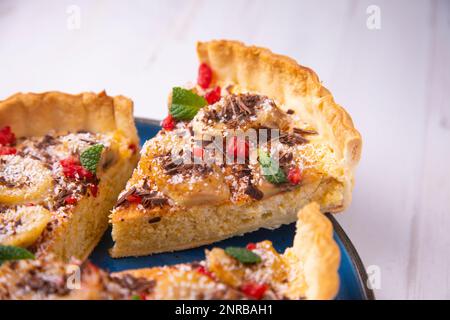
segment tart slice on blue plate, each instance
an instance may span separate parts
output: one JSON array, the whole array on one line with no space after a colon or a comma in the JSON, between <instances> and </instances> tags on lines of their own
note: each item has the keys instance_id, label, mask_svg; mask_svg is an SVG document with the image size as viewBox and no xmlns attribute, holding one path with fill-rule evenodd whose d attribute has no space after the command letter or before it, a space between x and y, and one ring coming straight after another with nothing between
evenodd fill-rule
<instances>
[{"instance_id":1,"label":"tart slice on blue plate","mask_svg":"<svg viewBox=\"0 0 450 320\"><path fill-rule=\"evenodd\" d=\"M340 259L340 251L333 238L333 231L331 223L320 211L319 205L313 203L302 209L298 215L297 230L293 245L282 254L276 252L269 241L248 244L246 248L230 247L224 249L216 248L206 252L206 260L164 267L130 270L109 274L88 263L81 265L79 263L67 264L56 262L49 256L39 260L26 260L5 262L0 268L0 299L137 299L141 300L162 299L333 299L339 288L338 268Z\"/></svg>"},{"instance_id":2,"label":"tart slice on blue plate","mask_svg":"<svg viewBox=\"0 0 450 320\"><path fill-rule=\"evenodd\" d=\"M195 247L263 228L274 228L295 221L297 211L310 202L317 202L323 212L340 212L350 204L353 184L353 171L359 160L362 140L349 115L334 100L329 91L323 87L315 73L289 58L275 54L266 49L246 46L239 42L227 41L199 43L197 48L200 64L197 85L173 88L169 101L169 115L162 123L162 130L144 145L140 162L119 198L111 217L114 246L110 252L113 257L136 256Z\"/></svg>"},{"instance_id":3,"label":"tart slice on blue plate","mask_svg":"<svg viewBox=\"0 0 450 320\"><path fill-rule=\"evenodd\" d=\"M50 254L59 259L66 261L73 257L85 259L98 242L108 225L108 215L118 195L131 175L139 156L137 148L139 141L134 123L132 102L123 96L109 97L103 92L99 94L87 93L72 95L56 92L49 92L41 94L17 94L0 102L0 245L9 245L27 248L40 257Z\"/></svg>"}]
</instances>

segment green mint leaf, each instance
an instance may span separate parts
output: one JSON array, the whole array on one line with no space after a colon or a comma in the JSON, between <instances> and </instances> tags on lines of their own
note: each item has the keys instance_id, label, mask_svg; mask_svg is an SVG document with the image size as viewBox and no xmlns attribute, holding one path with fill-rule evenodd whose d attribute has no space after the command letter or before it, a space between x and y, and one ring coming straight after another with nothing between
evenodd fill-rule
<instances>
[{"instance_id":1,"label":"green mint leaf","mask_svg":"<svg viewBox=\"0 0 450 320\"><path fill-rule=\"evenodd\" d=\"M275 185L280 184L287 182L287 179L285 174L282 169L278 166L276 166L273 160L268 153L265 152L261 150L259 150L259 162L261 166L263 174L266 179L266 180Z\"/></svg>"},{"instance_id":2,"label":"green mint leaf","mask_svg":"<svg viewBox=\"0 0 450 320\"><path fill-rule=\"evenodd\" d=\"M83 152L80 157L80 161L83 167L87 170L94 174L96 173L97 166L100 160L102 151L103 151L104 147L102 144L97 144L92 146Z\"/></svg>"},{"instance_id":3,"label":"green mint leaf","mask_svg":"<svg viewBox=\"0 0 450 320\"><path fill-rule=\"evenodd\" d=\"M191 91L180 87L174 87L172 93L172 102L170 108L170 113L175 119L180 120L192 120L201 108L207 105L207 101L202 97Z\"/></svg>"},{"instance_id":4,"label":"green mint leaf","mask_svg":"<svg viewBox=\"0 0 450 320\"><path fill-rule=\"evenodd\" d=\"M33 254L29 251L26 249L20 247L10 246L6 246L0 245L0 266L4 261L15 260L29 259L33 259L35 258Z\"/></svg>"},{"instance_id":5,"label":"green mint leaf","mask_svg":"<svg viewBox=\"0 0 450 320\"><path fill-rule=\"evenodd\" d=\"M133 295L131 298L131 300L142 300L140 296L138 295Z\"/></svg>"},{"instance_id":6,"label":"green mint leaf","mask_svg":"<svg viewBox=\"0 0 450 320\"><path fill-rule=\"evenodd\" d=\"M252 264L261 262L261 257L253 252L245 248L235 247L228 247L225 249L225 253L226 253L239 261L244 264Z\"/></svg>"}]
</instances>

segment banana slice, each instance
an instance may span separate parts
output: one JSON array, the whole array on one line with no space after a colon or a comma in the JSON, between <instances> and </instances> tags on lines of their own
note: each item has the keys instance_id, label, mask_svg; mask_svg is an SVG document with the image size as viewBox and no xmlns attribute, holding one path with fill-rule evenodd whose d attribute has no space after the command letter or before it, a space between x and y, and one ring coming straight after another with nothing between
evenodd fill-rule
<instances>
[{"instance_id":1,"label":"banana slice","mask_svg":"<svg viewBox=\"0 0 450 320\"><path fill-rule=\"evenodd\" d=\"M15 246L26 247L34 243L43 232L51 218L51 213L46 209L41 206L18 206L20 207L8 209L0 214L0 245L11 245Z\"/></svg>"},{"instance_id":2,"label":"banana slice","mask_svg":"<svg viewBox=\"0 0 450 320\"><path fill-rule=\"evenodd\" d=\"M192 158L191 161L182 161L190 159L189 153L184 159L183 156L173 158L167 153L178 154L178 151L192 152L194 147L190 140L192 136L178 136L173 132L168 132L152 140L144 146L144 151L147 156L142 159L139 165L139 170L153 181L159 190L175 201L179 205L188 207L208 203L209 205L222 203L229 199L230 195L230 191L218 166L214 165L207 165L200 162L196 163Z\"/></svg>"},{"instance_id":3,"label":"banana slice","mask_svg":"<svg viewBox=\"0 0 450 320\"><path fill-rule=\"evenodd\" d=\"M214 248L206 253L206 263L208 268L214 275L218 279L222 282L230 286L237 288L250 279L258 283L267 283L269 282L280 283L287 279L289 267L283 259L273 247L271 241L264 241L257 244L255 249L251 250L262 258L262 262L254 265L245 265L228 255L222 248ZM260 270L264 272L256 272Z\"/></svg>"},{"instance_id":4,"label":"banana slice","mask_svg":"<svg viewBox=\"0 0 450 320\"><path fill-rule=\"evenodd\" d=\"M199 111L192 121L192 127L195 134L201 134L211 136L215 136L222 135L223 131L239 129L242 130L265 128L278 129L282 131L287 131L293 126L291 118L277 106L273 100L255 95L235 95L224 98L217 103L203 108ZM253 101L248 101L244 104L244 100L255 100ZM249 98L243 98L241 97L251 97Z\"/></svg>"},{"instance_id":5,"label":"banana slice","mask_svg":"<svg viewBox=\"0 0 450 320\"><path fill-rule=\"evenodd\" d=\"M0 203L10 205L24 204L32 202L37 202L47 197L52 190L54 184L51 171L43 165L40 161L30 158L17 155L9 155L7 156L0 156Z\"/></svg>"}]
</instances>

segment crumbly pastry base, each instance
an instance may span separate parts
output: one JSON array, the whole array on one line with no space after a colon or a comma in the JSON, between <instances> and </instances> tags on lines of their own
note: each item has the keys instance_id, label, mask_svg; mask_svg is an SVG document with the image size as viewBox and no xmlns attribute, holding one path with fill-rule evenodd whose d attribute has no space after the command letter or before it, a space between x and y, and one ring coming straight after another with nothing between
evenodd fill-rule
<instances>
[{"instance_id":1,"label":"crumbly pastry base","mask_svg":"<svg viewBox=\"0 0 450 320\"><path fill-rule=\"evenodd\" d=\"M331 151L336 164L328 171L333 172L333 176L315 184L302 186L297 190L282 193L244 206L229 204L218 206L213 206L206 204L192 207L154 208L150 210L140 210L133 206L115 209L111 216L113 227L112 236L115 244L111 251L113 257L137 256L160 252L180 250L207 244L261 228L273 228L295 221L295 212L310 201L319 202L322 212L340 212L350 204L353 185L353 171L360 158L362 140L351 119L344 109L337 105L329 91L321 85L315 73L311 70L299 65L292 59L274 54L266 49L246 46L241 43L232 41L213 41L198 44L197 50L201 62L207 63L214 71L213 85L220 85L223 89L232 83L238 92L254 92L273 98L284 111L293 110L300 121L310 124L320 133L320 139L325 142ZM162 218L158 223L148 223L154 218Z\"/></svg>"},{"instance_id":2,"label":"crumbly pastry base","mask_svg":"<svg viewBox=\"0 0 450 320\"><path fill-rule=\"evenodd\" d=\"M132 101L122 96L108 97L104 91L98 94L92 93L84 93L77 95L73 95L57 92L37 93L18 93L0 102L0 127L10 126L15 134L19 137L43 136L50 132L60 135L72 132L84 131L106 134L114 137L123 148L118 152L117 162L105 173L99 185L99 195L95 197L84 197L69 211L69 217L57 225L54 230L42 236L36 245L38 257L51 253L66 262L72 257L85 260L98 242L108 226L108 215L120 191L130 176L138 160L139 154L132 155L127 149L128 144L139 145L139 140L134 123Z\"/></svg>"}]
</instances>

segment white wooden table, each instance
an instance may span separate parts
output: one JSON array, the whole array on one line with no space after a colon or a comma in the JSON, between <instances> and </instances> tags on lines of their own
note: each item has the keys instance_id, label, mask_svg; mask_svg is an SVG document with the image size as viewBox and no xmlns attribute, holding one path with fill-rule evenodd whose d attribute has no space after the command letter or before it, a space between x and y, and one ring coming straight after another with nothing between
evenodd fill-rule
<instances>
[{"instance_id":1,"label":"white wooden table","mask_svg":"<svg viewBox=\"0 0 450 320\"><path fill-rule=\"evenodd\" d=\"M359 251L371 274L379 276L375 293L378 298L450 298L450 98L450 1L280 1L246 0L208 1L204 0L152 1L32 1L0 0L0 99L19 91L40 91L57 90L71 92L107 90L108 94L125 94L135 101L136 115L159 119L164 118L166 97L172 86L195 79L197 65L194 48L196 40L228 38L269 47L274 51L291 56L317 72L326 86L333 92L337 101L348 109L364 139L363 157L357 173L353 204L350 209L338 218Z\"/></svg>"}]
</instances>

